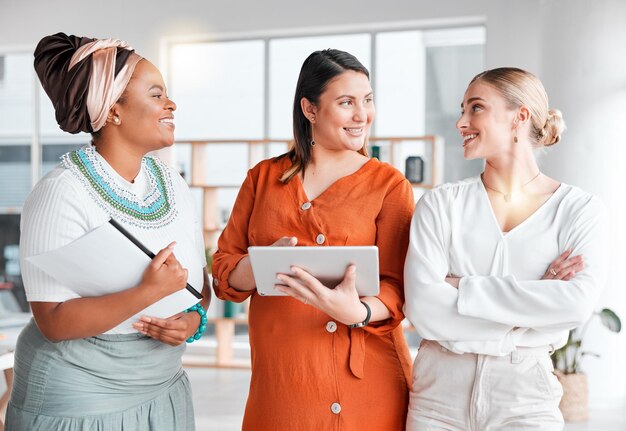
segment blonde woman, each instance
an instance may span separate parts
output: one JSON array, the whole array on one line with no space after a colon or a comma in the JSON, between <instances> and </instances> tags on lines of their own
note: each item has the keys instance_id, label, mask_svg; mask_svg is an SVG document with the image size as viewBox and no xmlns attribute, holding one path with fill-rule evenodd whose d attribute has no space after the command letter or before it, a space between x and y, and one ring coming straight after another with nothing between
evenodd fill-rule
<instances>
[{"instance_id":1,"label":"blonde woman","mask_svg":"<svg viewBox=\"0 0 626 431\"><path fill-rule=\"evenodd\" d=\"M563 422L558 406L563 391L553 372L549 353L565 343L568 330L579 325L589 317L605 281L607 270L607 212L597 198L575 187L551 178L540 171L533 150L558 143L565 126L560 111L549 109L547 96L541 82L533 75L517 68L500 68L481 73L472 80L464 96L457 126L462 138L465 159L485 159L485 170L480 176L441 186L423 196L417 205L412 222L410 244L405 267L406 314L423 338L414 367L414 377L407 423L407 430L562 430Z\"/></svg>"}]
</instances>

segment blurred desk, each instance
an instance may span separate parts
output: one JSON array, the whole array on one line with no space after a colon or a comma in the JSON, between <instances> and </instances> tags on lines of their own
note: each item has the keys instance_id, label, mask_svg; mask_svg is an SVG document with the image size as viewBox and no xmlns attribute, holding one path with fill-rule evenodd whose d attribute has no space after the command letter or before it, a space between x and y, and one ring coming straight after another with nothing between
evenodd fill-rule
<instances>
[{"instance_id":1,"label":"blurred desk","mask_svg":"<svg viewBox=\"0 0 626 431\"><path fill-rule=\"evenodd\" d=\"M21 311L18 303L14 295L12 290L14 286L13 283L5 282L0 282L0 321L8 315L8 314L17 313Z\"/></svg>"},{"instance_id":2,"label":"blurred desk","mask_svg":"<svg viewBox=\"0 0 626 431\"><path fill-rule=\"evenodd\" d=\"M15 348L18 337L23 328L29 321L31 317L30 313L4 313L0 319L0 370L2 370L6 381L7 390L2 394L0 394L0 429L3 429L3 424L4 412L9 399L13 384L13 371L14 355L13 351Z\"/></svg>"},{"instance_id":3,"label":"blurred desk","mask_svg":"<svg viewBox=\"0 0 626 431\"><path fill-rule=\"evenodd\" d=\"M29 313L20 313L4 313L0 318L0 354L6 351L10 351L14 350L18 337L21 331L31 319L32 315Z\"/></svg>"},{"instance_id":4,"label":"blurred desk","mask_svg":"<svg viewBox=\"0 0 626 431\"><path fill-rule=\"evenodd\" d=\"M0 353L0 370L3 370L4 375L6 382L6 391L2 394L0 394L0 431L4 430L4 422L3 424L6 409L11 393L13 385L13 372L14 352L7 352L5 353Z\"/></svg>"}]
</instances>

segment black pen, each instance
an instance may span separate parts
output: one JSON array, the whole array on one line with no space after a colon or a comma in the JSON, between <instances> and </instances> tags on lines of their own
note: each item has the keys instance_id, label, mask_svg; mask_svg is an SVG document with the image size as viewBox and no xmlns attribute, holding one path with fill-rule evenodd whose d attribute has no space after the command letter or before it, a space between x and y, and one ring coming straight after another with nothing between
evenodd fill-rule
<instances>
[{"instance_id":1,"label":"black pen","mask_svg":"<svg viewBox=\"0 0 626 431\"><path fill-rule=\"evenodd\" d=\"M113 226L128 239L134 244L149 257L153 259L156 255L146 247L120 224L112 218L108 222ZM185 288L198 299L203 299L202 295L193 287L187 283Z\"/></svg>"}]
</instances>

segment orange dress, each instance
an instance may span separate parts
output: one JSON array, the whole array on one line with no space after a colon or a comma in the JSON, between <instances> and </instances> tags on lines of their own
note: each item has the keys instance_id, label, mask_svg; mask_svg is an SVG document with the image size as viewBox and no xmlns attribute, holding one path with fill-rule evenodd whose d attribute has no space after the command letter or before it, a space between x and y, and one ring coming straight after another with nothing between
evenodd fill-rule
<instances>
[{"instance_id":1,"label":"orange dress","mask_svg":"<svg viewBox=\"0 0 626 431\"><path fill-rule=\"evenodd\" d=\"M249 331L252 373L250 389L243 422L243 431L276 431L350 431L354 430L387 431L404 430L409 396L411 361L400 323L403 319L403 267L408 246L410 225L414 204L412 187L398 170L375 159L369 160L356 172L339 180L307 205L308 200L298 176L285 185L278 180L291 163L287 157L263 161L250 170L241 188L228 223L219 240L213 263L214 290L219 298L239 302L252 295L249 313ZM229 274L246 254L249 245L269 246L282 236L296 236L299 246L377 245L379 249L380 293L378 297L390 310L392 318L373 323L362 329L350 329L317 309L290 297L261 297L255 291L241 292L227 285Z\"/></svg>"}]
</instances>

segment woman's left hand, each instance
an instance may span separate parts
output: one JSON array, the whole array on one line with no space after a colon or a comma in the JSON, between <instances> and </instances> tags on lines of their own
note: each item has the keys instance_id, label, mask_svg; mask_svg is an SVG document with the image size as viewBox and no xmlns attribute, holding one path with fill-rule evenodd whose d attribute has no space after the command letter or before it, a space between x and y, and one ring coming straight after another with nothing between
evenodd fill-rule
<instances>
[{"instance_id":1,"label":"woman's left hand","mask_svg":"<svg viewBox=\"0 0 626 431\"><path fill-rule=\"evenodd\" d=\"M330 288L324 285L312 275L300 268L295 266L291 268L292 274L277 274L277 278L287 285L275 285L276 289L292 297L321 310L336 320L347 325L362 322L365 318L367 312L361 303L356 287L356 268L353 264L346 269L343 280L334 288Z\"/></svg>"},{"instance_id":2,"label":"woman's left hand","mask_svg":"<svg viewBox=\"0 0 626 431\"><path fill-rule=\"evenodd\" d=\"M156 340L160 341L168 345L177 346L184 343L189 337L194 335L200 324L200 315L194 311L187 313L179 313L166 319L143 316L140 321L133 324L133 327L141 333Z\"/></svg>"}]
</instances>

